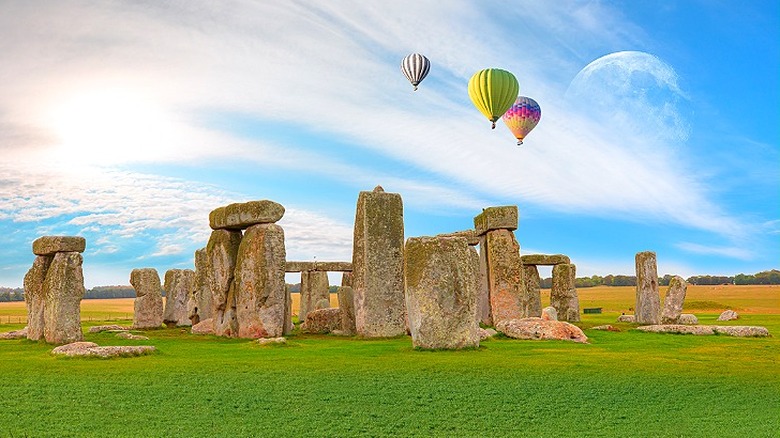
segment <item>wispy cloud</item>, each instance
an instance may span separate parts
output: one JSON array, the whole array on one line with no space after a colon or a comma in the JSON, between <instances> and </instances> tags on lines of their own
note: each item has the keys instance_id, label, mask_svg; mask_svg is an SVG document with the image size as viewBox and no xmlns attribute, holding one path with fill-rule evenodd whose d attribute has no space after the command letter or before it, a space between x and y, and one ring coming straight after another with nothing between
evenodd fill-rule
<instances>
[{"instance_id":1,"label":"wispy cloud","mask_svg":"<svg viewBox=\"0 0 780 438\"><path fill-rule=\"evenodd\" d=\"M732 246L712 246L704 245L688 242L683 242L676 244L676 247L688 252L697 254L722 256L742 260L751 260L754 255L750 250L744 248Z\"/></svg>"}]
</instances>

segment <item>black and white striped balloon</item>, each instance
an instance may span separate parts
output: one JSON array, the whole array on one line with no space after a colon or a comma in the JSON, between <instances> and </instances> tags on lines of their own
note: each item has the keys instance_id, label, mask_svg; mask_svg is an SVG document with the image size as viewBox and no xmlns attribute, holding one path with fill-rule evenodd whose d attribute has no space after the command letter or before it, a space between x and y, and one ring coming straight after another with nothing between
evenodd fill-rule
<instances>
[{"instance_id":1,"label":"black and white striped balloon","mask_svg":"<svg viewBox=\"0 0 780 438\"><path fill-rule=\"evenodd\" d=\"M430 68L430 61L423 55L417 53L413 53L404 58L401 63L401 70L406 77L413 86L416 92L419 83L428 75Z\"/></svg>"}]
</instances>

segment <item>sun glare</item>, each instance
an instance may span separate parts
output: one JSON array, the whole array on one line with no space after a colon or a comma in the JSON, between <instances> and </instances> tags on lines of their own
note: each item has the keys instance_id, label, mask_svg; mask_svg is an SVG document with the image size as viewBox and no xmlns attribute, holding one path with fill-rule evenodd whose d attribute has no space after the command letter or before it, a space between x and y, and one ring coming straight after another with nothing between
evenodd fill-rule
<instances>
[{"instance_id":1,"label":"sun glare","mask_svg":"<svg viewBox=\"0 0 780 438\"><path fill-rule=\"evenodd\" d=\"M65 100L52 111L51 118L54 130L59 139L59 146L56 153L61 161L88 164L117 164L126 162L149 161L166 153L172 146L170 121L163 112L153 101L138 94L122 90L104 90L82 93Z\"/></svg>"}]
</instances>

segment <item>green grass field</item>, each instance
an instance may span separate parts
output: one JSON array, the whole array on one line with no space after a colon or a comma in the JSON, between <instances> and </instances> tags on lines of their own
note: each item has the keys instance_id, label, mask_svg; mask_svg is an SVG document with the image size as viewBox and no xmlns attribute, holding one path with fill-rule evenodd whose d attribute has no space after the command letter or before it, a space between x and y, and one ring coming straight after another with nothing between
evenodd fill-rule
<instances>
[{"instance_id":1,"label":"green grass field","mask_svg":"<svg viewBox=\"0 0 780 438\"><path fill-rule=\"evenodd\" d=\"M217 436L419 436L776 437L780 428L780 339L768 338L699 337L631 332L631 325L614 323L620 308L598 315L584 315L582 324L591 342L585 345L559 341L520 341L503 338L487 340L477 351L414 351L409 338L374 340L293 334L285 346L260 346L249 341L192 335L181 329L147 331L150 341L125 341L108 333L86 335L86 339L102 345L156 345L160 352L150 356L109 360L56 358L50 355L51 346L24 340L0 341L1 436L164 436L168 437ZM765 325L774 334L780 333L780 314L752 313L748 309L740 319L726 324ZM696 312L703 324L714 324L718 311ZM624 331L604 332L587 328L609 322ZM0 332L21 327L17 324L0 324ZM774 288L775 304L780 296L780 288ZM709 301L720 302L724 297L711 296Z\"/></svg>"}]
</instances>

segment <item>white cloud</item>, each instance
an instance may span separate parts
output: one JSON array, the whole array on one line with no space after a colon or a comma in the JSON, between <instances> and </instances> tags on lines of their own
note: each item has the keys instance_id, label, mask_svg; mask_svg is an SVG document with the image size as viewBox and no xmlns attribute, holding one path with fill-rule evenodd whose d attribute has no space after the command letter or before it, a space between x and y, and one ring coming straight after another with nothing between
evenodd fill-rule
<instances>
[{"instance_id":1,"label":"white cloud","mask_svg":"<svg viewBox=\"0 0 780 438\"><path fill-rule=\"evenodd\" d=\"M754 257L754 253L746 248L734 246L714 246L704 245L688 242L681 242L675 245L675 246L687 252L706 255L714 255L743 260L750 260Z\"/></svg>"}]
</instances>

